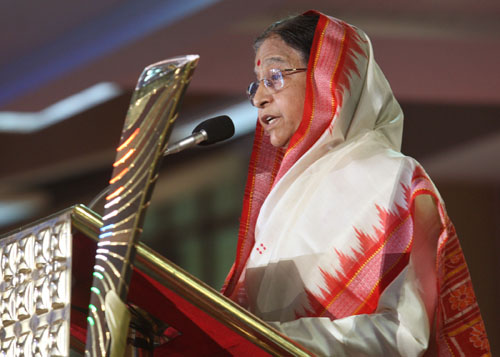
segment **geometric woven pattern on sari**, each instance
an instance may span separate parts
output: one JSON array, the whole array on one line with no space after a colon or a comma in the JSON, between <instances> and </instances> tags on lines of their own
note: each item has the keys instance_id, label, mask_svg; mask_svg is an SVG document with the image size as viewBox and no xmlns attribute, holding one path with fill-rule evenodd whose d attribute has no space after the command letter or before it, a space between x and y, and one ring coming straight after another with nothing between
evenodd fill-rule
<instances>
[{"instance_id":1,"label":"geometric woven pattern on sari","mask_svg":"<svg viewBox=\"0 0 500 357\"><path fill-rule=\"evenodd\" d=\"M438 301L436 315L436 339L440 356L490 356L490 348L484 325L474 292L469 271L454 227L446 213L443 206L439 202L439 208L443 230L439 238L436 258ZM413 190L412 199L418 194L425 193L430 194L438 200L433 186L429 178L423 169L417 166L413 174L412 181Z\"/></svg>"},{"instance_id":2,"label":"geometric woven pattern on sari","mask_svg":"<svg viewBox=\"0 0 500 357\"><path fill-rule=\"evenodd\" d=\"M440 240L438 251L438 280L439 293L438 316L438 343L440 355L463 356L490 356L490 348L484 325L474 293L470 276L453 224L448 221L446 230Z\"/></svg>"},{"instance_id":3,"label":"geometric woven pattern on sari","mask_svg":"<svg viewBox=\"0 0 500 357\"><path fill-rule=\"evenodd\" d=\"M371 313L376 310L379 298L383 291L404 268L408 263L412 240L413 224L409 210L397 205L393 211L376 206L379 218L378 225L373 227L374 231L371 235L354 228L359 244L359 249L352 249L349 255L336 250L340 263L340 268L333 274L326 270L320 269L324 280L324 287L320 287L320 294L306 290L310 306L305 315L317 317L324 316L334 319L360 314ZM409 191L408 187L404 187L405 192Z\"/></svg>"}]
</instances>

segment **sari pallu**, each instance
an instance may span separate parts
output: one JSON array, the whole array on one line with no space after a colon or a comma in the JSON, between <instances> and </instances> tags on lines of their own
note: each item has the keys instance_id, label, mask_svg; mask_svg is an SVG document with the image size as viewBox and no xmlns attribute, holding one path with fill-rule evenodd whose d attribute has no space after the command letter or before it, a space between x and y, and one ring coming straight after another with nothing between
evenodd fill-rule
<instances>
[{"instance_id":1,"label":"sari pallu","mask_svg":"<svg viewBox=\"0 0 500 357\"><path fill-rule=\"evenodd\" d=\"M370 42L363 32L341 21L320 15L309 61L305 103L302 121L286 150L272 148L258 123L245 194L236 260L223 289L224 293L305 346L321 354L360 355L420 355L428 348L440 355L488 355L489 347L463 255L439 194L418 162L399 153L402 131L402 112L388 84L373 58ZM421 242L415 242L415 200L420 195L431 195L439 211L440 235L419 254L413 248ZM435 276L424 278L415 263L425 261L426 257L437 257L430 262ZM437 296L427 292L421 285L425 278L437 287ZM429 300L434 301L435 312L425 313Z\"/></svg>"}]
</instances>

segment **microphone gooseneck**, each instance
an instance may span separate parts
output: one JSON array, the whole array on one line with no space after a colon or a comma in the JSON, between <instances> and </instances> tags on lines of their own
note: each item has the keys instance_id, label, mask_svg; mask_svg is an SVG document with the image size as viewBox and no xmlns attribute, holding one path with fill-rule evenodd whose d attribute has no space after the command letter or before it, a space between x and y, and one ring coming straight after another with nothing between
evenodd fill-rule
<instances>
[{"instance_id":1,"label":"microphone gooseneck","mask_svg":"<svg viewBox=\"0 0 500 357\"><path fill-rule=\"evenodd\" d=\"M163 152L163 156L179 152L198 144L203 145L209 145L228 139L234 135L235 130L233 122L229 117L224 115L205 120L195 127L193 134L167 147ZM106 186L89 204L88 207L92 209L109 191L110 186Z\"/></svg>"}]
</instances>

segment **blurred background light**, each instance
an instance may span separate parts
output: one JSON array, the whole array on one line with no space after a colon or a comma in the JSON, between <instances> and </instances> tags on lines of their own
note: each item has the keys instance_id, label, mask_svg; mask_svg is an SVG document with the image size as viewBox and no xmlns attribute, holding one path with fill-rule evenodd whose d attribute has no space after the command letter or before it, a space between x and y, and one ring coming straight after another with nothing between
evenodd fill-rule
<instances>
[{"instance_id":1,"label":"blurred background light","mask_svg":"<svg viewBox=\"0 0 500 357\"><path fill-rule=\"evenodd\" d=\"M25 113L21 112L0 112L0 131L14 133L30 133L38 131L81 113L100 104L108 101L120 95L122 91L115 83L99 83L80 92L59 101L38 112Z\"/></svg>"}]
</instances>

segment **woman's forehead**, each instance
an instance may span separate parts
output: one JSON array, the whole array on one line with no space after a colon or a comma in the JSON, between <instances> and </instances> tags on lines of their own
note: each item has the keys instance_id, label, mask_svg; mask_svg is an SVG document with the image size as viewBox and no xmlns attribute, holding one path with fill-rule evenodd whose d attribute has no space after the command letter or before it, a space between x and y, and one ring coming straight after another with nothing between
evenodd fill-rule
<instances>
[{"instance_id":1,"label":"woman's forehead","mask_svg":"<svg viewBox=\"0 0 500 357\"><path fill-rule=\"evenodd\" d=\"M281 67L282 66L297 66L301 64L302 60L300 52L286 44L281 38L275 36L265 40L261 45L257 51L255 59L255 70L256 74L262 70L262 68L266 69L275 66Z\"/></svg>"},{"instance_id":2,"label":"woman's forehead","mask_svg":"<svg viewBox=\"0 0 500 357\"><path fill-rule=\"evenodd\" d=\"M288 63L288 59L280 56L270 56L272 57L267 57L263 59L262 64L264 65L283 64Z\"/></svg>"},{"instance_id":3,"label":"woman's forehead","mask_svg":"<svg viewBox=\"0 0 500 357\"><path fill-rule=\"evenodd\" d=\"M301 56L300 52L294 48L290 46L278 36L272 36L262 42L258 49L256 53L256 58L263 60L267 58L271 58L294 59L299 59Z\"/></svg>"}]
</instances>

